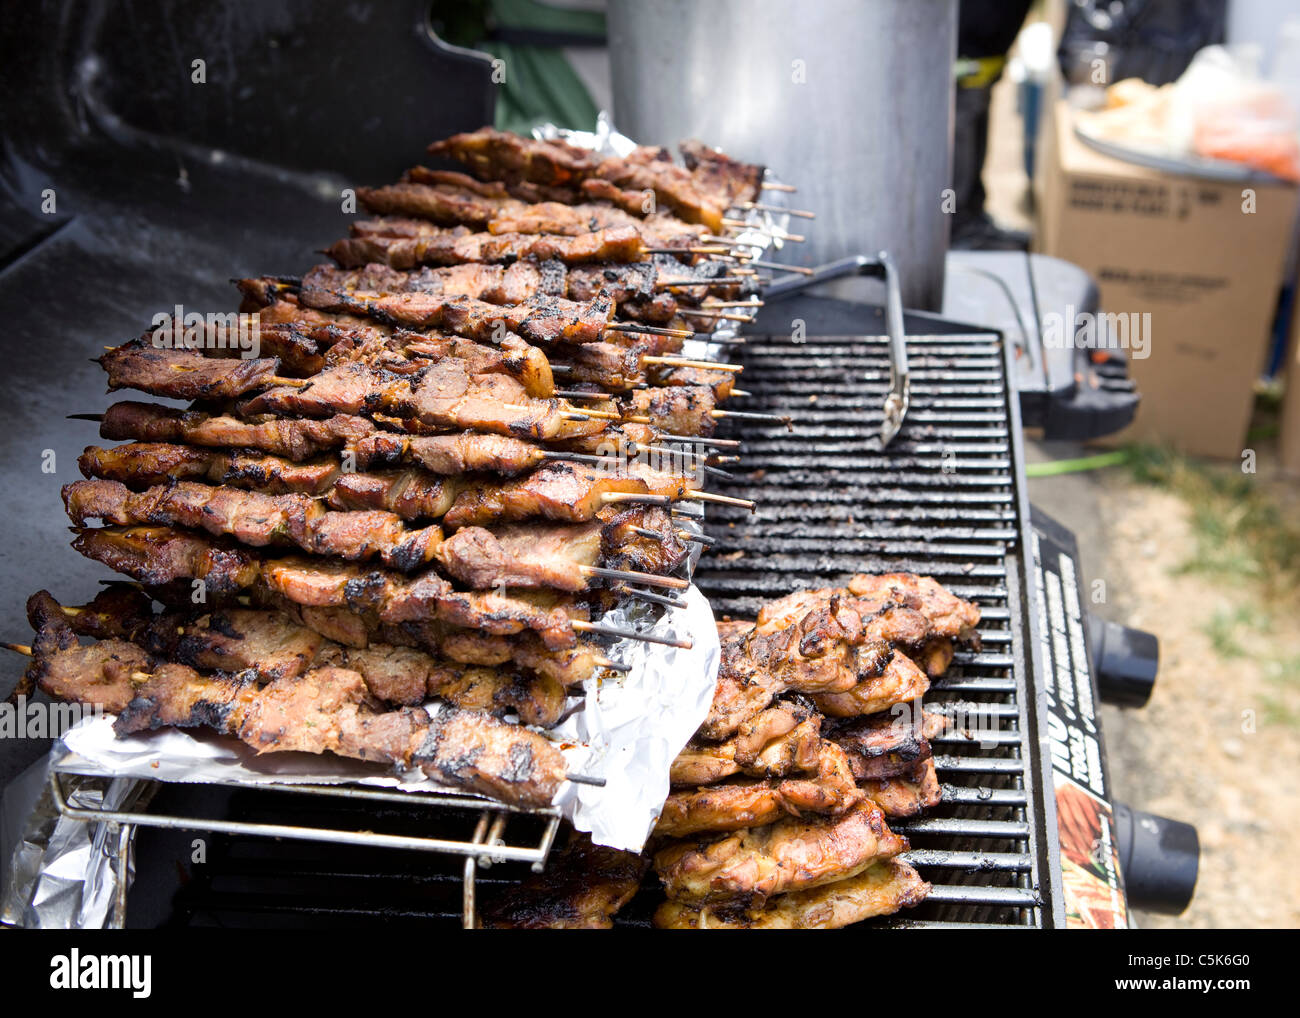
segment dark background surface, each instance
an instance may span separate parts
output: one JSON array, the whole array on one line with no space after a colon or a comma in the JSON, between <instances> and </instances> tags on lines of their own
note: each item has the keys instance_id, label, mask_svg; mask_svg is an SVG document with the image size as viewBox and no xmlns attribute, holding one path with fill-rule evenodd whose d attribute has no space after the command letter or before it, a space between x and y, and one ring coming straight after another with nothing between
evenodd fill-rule
<instances>
[{"instance_id":1,"label":"dark background surface","mask_svg":"<svg viewBox=\"0 0 1300 1018\"><path fill-rule=\"evenodd\" d=\"M425 4L411 0L340 3L268 0L256 3L152 2L7 4L0 53L0 139L0 300L5 328L0 335L0 510L6 523L0 551L0 641L30 642L24 601L42 586L69 604L88 600L110 572L73 552L58 489L79 476L76 459L86 444L101 444L95 423L65 420L66 414L100 412L114 400L94 359L105 348L143 333L155 315L182 303L187 311L230 311L238 304L231 277L300 273L322 259L312 253L346 232L340 190L390 179L421 159L428 141L492 121L493 90L484 61L441 46L427 30ZM42 740L1 740L0 787L46 750ZM7 654L0 661L0 695L6 694L25 667L25 659ZM57 214L42 214L42 191L54 189ZM206 83L191 81L194 59L205 60ZM55 472L41 470L47 449L54 452Z\"/></svg>"}]
</instances>

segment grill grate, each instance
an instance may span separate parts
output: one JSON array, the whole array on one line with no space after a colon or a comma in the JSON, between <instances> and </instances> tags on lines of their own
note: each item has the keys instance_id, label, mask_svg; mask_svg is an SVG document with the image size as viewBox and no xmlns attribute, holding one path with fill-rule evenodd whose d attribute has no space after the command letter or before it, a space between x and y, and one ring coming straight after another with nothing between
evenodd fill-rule
<instances>
[{"instance_id":1,"label":"grill grate","mask_svg":"<svg viewBox=\"0 0 1300 1018\"><path fill-rule=\"evenodd\" d=\"M930 575L982 608L980 651L958 653L947 676L935 682L925 704L955 717L958 728L936 740L935 757L945 799L924 818L894 823L912 842L911 860L935 886L930 900L904 917L884 921L896 926L1045 925L1052 912L1040 879L1043 823L1031 733L1035 730L1027 696L1028 627L1021 604L1024 544L1015 414L1001 341L997 334L910 335L911 407L900 435L882 452L878 436L890 375L887 337L823 336L801 343L779 336L752 338L742 350L747 409L790 415L795 429L749 426L744 430L743 473L719 491L759 502L756 513L711 505L707 530L715 542L694 578L720 616L753 617L761 600L796 589L839 584L856 572L910 571ZM968 737L973 722L980 741Z\"/></svg>"}]
</instances>

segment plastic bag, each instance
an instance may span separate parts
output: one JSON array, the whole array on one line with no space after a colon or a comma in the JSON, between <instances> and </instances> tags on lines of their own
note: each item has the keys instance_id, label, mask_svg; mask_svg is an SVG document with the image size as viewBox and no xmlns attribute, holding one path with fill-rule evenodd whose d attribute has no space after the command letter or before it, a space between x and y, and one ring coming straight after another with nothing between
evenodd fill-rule
<instances>
[{"instance_id":1,"label":"plastic bag","mask_svg":"<svg viewBox=\"0 0 1300 1018\"><path fill-rule=\"evenodd\" d=\"M1300 182L1300 122L1284 90L1258 78L1255 55L1250 49L1232 51L1213 45L1199 52L1170 93L1169 128L1174 146L1203 157L1238 162L1294 182Z\"/></svg>"}]
</instances>

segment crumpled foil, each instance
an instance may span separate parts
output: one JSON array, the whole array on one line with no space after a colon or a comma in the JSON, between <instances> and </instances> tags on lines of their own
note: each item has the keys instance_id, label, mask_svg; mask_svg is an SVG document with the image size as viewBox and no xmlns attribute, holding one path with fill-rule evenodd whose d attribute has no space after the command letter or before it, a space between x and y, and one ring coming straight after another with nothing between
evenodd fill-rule
<instances>
[{"instance_id":1,"label":"crumpled foil","mask_svg":"<svg viewBox=\"0 0 1300 1018\"><path fill-rule=\"evenodd\" d=\"M0 822L0 845L11 851L8 878L0 904L0 923L30 928L61 929L101 928L111 923L118 886L118 832L106 824L90 824L59 815L48 785L48 760L35 762L6 788ZM128 778L89 778L78 783L76 802L82 807L121 810L142 809L156 786ZM134 874L133 862L128 855L128 881Z\"/></svg>"}]
</instances>

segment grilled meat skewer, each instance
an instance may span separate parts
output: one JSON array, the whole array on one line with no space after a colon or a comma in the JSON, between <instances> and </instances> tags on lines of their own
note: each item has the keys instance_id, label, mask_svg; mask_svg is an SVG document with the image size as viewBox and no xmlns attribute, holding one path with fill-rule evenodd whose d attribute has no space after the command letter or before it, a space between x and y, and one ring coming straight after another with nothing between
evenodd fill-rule
<instances>
[{"instance_id":1,"label":"grilled meat skewer","mask_svg":"<svg viewBox=\"0 0 1300 1018\"><path fill-rule=\"evenodd\" d=\"M576 236L516 233L512 234L471 233L462 229L444 229L413 221L404 221L417 227L403 230L399 222L372 222L353 226L354 235L335 242L323 251L343 268L353 268L375 262L386 264L395 269L410 269L424 265L440 266L463 263L510 263L520 259L558 260L571 264L587 262L635 262L646 256L647 250L638 230L630 226L601 229Z\"/></svg>"},{"instance_id":2,"label":"grilled meat skewer","mask_svg":"<svg viewBox=\"0 0 1300 1018\"><path fill-rule=\"evenodd\" d=\"M330 512L309 495L272 495L182 481L134 493L117 481L87 480L65 485L63 496L68 515L79 529L91 518L121 526L140 524L178 526L204 530L215 536L229 536L254 547L292 543L309 552L350 561L378 558L387 566L409 573L435 560L447 574L476 590L500 587L546 587L574 592L588 589L593 578L605 577L655 585L687 585L643 570L627 570L597 565L608 555L619 563L657 566L669 571L688 553L672 528L664 527L659 541L649 541L622 528L622 545L612 545L612 532L602 520L576 525L515 524L494 532L478 527L465 528L445 542L440 527L408 530L398 515L381 510Z\"/></svg>"},{"instance_id":3,"label":"grilled meat skewer","mask_svg":"<svg viewBox=\"0 0 1300 1018\"><path fill-rule=\"evenodd\" d=\"M447 183L424 183L423 167L408 172L400 182L375 188L357 188L357 195L363 206L375 216L427 220L443 227L461 226L496 235L548 234L575 237L603 229L632 228L647 248L688 248L701 244L708 231L703 226L689 224L665 212L635 215L614 204L596 201L571 204L556 202L529 203L513 198L489 198ZM383 233L394 235L390 226Z\"/></svg>"},{"instance_id":4,"label":"grilled meat skewer","mask_svg":"<svg viewBox=\"0 0 1300 1018\"><path fill-rule=\"evenodd\" d=\"M619 198L615 191L652 192L660 206L668 208L684 221L705 225L714 233L721 233L724 211L737 201L758 198L758 187L748 192L734 185L732 176L721 191L717 190L721 175L716 168L698 175L673 163L665 150L639 147L625 157L602 159L599 155L556 140L536 141L487 128L457 135L429 146L430 154L457 159L478 177L512 182L527 181L547 187L567 188L569 193L609 199ZM621 207L632 206L631 194L619 201ZM691 154L697 159L702 155L702 145ZM761 179L761 170L754 168L750 175Z\"/></svg>"},{"instance_id":5,"label":"grilled meat skewer","mask_svg":"<svg viewBox=\"0 0 1300 1018\"><path fill-rule=\"evenodd\" d=\"M99 706L118 715L113 728L120 735L167 726L204 726L235 735L259 753L287 751L334 754L408 769L415 768L449 786L496 797L508 803L533 807L549 805L566 778L565 759L553 743L526 728L502 722L488 715L440 704L427 709L407 707L391 711L375 710L362 676L347 668L325 667L258 687L253 674L207 676L185 665L160 663L130 641L108 640L83 648L62 617L42 618L28 675L50 696Z\"/></svg>"},{"instance_id":6,"label":"grilled meat skewer","mask_svg":"<svg viewBox=\"0 0 1300 1018\"><path fill-rule=\"evenodd\" d=\"M437 696L457 707L495 714L517 713L523 723L541 726L553 725L563 714L566 696L564 685L552 677L526 675L514 670L444 661L415 648L378 644L362 649L347 648L295 623L279 612L247 609L173 611L154 616L149 596L137 590L109 587L81 609L64 608L45 590L28 599L28 618L63 617L78 635L129 640L158 658L200 669L232 673L253 672L260 683L295 678L320 667L343 667L361 674L372 698L397 706L417 705Z\"/></svg>"},{"instance_id":7,"label":"grilled meat skewer","mask_svg":"<svg viewBox=\"0 0 1300 1018\"><path fill-rule=\"evenodd\" d=\"M373 612L382 623L396 624L436 619L450 624L506 635L529 629L537 631L549 649L565 649L576 645L576 622L585 622L585 611L568 599L535 595L531 599L492 592L457 592L443 579L430 571L413 578L378 570L366 571L354 564L292 557L269 559L247 550L166 527L110 527L80 531L72 546L84 555L149 586L167 584L177 580L202 580L213 594L257 587L305 607L342 607L357 612Z\"/></svg>"},{"instance_id":8,"label":"grilled meat skewer","mask_svg":"<svg viewBox=\"0 0 1300 1018\"><path fill-rule=\"evenodd\" d=\"M432 561L444 538L440 527L409 530L398 515L382 510L328 511L319 500L304 494L270 495L234 488L182 481L158 485L136 494L119 481L83 480L64 486L62 495L67 513L79 529L91 518L122 526L140 524L179 526L204 530L215 536L229 536L254 547L294 545L309 553L356 561L378 558L387 566L408 573Z\"/></svg>"}]
</instances>

